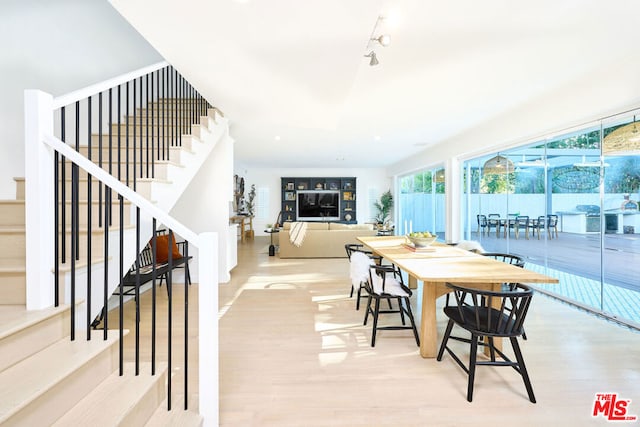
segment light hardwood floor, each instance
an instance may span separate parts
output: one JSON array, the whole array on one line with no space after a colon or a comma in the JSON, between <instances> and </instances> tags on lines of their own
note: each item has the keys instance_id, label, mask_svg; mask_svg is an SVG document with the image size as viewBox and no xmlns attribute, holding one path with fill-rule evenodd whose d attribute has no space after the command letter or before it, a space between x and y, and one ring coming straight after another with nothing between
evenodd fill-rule
<instances>
[{"instance_id":1,"label":"light hardwood floor","mask_svg":"<svg viewBox=\"0 0 640 427\"><path fill-rule=\"evenodd\" d=\"M530 403L520 376L510 368L478 367L473 403L466 402L466 375L447 354L442 362L421 358L410 331L380 331L375 348L370 347L370 326L362 326L364 310L355 311L355 300L349 297L348 263L346 259L281 259L267 255L268 238L257 237L239 245L239 264L232 272L232 282L220 285L220 424L224 426L449 426L510 424L527 426L556 425L568 426L611 425L602 417L591 417L596 393L618 393L618 399L630 399L628 415L640 415L640 334L617 326L539 294L535 296L526 325L528 341L520 341L538 403ZM447 321L439 309L438 316L440 339ZM419 289L412 299L414 310L419 315ZM461 354L468 354L467 346L459 342Z\"/></svg>"}]
</instances>

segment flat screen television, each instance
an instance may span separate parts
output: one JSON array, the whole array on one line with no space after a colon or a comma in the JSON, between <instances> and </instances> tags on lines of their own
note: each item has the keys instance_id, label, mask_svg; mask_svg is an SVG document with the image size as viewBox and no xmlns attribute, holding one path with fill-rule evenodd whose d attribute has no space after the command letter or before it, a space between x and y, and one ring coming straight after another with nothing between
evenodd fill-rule
<instances>
[{"instance_id":1,"label":"flat screen television","mask_svg":"<svg viewBox=\"0 0 640 427\"><path fill-rule=\"evenodd\" d=\"M340 219L340 191L328 190L299 190L297 193L297 220L302 221L336 221Z\"/></svg>"}]
</instances>

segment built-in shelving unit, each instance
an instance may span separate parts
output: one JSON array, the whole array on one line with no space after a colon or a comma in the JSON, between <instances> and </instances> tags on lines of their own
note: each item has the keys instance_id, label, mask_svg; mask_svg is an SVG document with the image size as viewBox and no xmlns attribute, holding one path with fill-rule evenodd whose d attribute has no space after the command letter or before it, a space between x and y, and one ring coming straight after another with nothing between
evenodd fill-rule
<instances>
[{"instance_id":1,"label":"built-in shelving unit","mask_svg":"<svg viewBox=\"0 0 640 427\"><path fill-rule=\"evenodd\" d=\"M326 215L329 221L348 223L356 223L356 177L282 177L281 181L282 197L281 202L282 222L302 220L308 220L304 218L298 218L298 200L301 194L307 193L311 190L321 196L327 194L327 200L333 200L333 196L328 195L338 194L338 206L334 206L332 202L325 206L317 208L318 213L315 220L323 220L321 218Z\"/></svg>"}]
</instances>

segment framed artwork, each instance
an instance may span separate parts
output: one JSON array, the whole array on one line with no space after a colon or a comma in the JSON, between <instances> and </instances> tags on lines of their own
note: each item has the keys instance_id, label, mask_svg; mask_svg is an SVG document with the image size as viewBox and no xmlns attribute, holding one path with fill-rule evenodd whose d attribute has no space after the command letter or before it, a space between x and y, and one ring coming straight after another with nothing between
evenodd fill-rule
<instances>
[{"instance_id":1,"label":"framed artwork","mask_svg":"<svg viewBox=\"0 0 640 427\"><path fill-rule=\"evenodd\" d=\"M295 199L295 193L293 192L285 192L285 200L290 201L294 201Z\"/></svg>"},{"instance_id":2,"label":"framed artwork","mask_svg":"<svg viewBox=\"0 0 640 427\"><path fill-rule=\"evenodd\" d=\"M292 182L288 182L287 185L287 190L292 191L294 190L294 183Z\"/></svg>"}]
</instances>

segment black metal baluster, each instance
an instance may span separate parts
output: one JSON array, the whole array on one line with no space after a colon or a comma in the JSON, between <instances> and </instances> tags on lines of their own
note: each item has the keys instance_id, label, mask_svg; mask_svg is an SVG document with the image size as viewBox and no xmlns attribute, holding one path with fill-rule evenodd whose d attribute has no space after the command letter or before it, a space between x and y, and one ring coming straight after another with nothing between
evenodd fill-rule
<instances>
[{"instance_id":1,"label":"black metal baluster","mask_svg":"<svg viewBox=\"0 0 640 427\"><path fill-rule=\"evenodd\" d=\"M146 133L145 137L146 143L146 177L149 178L150 176L153 177L150 173L149 168L150 170L149 151L149 80L148 73L145 77L145 81L146 113L146 121L145 125Z\"/></svg>"},{"instance_id":2,"label":"black metal baluster","mask_svg":"<svg viewBox=\"0 0 640 427\"><path fill-rule=\"evenodd\" d=\"M126 117L125 121L126 125L125 140L125 162L126 174L125 172L126 180L126 185L129 186L129 152L129 129L130 125L129 102L129 82L126 82L125 105L126 105L125 110ZM135 119L134 121L134 129L135 127Z\"/></svg>"},{"instance_id":3,"label":"black metal baluster","mask_svg":"<svg viewBox=\"0 0 640 427\"><path fill-rule=\"evenodd\" d=\"M61 262L66 264L66 160L64 154L61 157L61 201L60 199L62 219L61 220L61 247L62 257ZM66 143L66 107L61 107L61 141Z\"/></svg>"},{"instance_id":4,"label":"black metal baluster","mask_svg":"<svg viewBox=\"0 0 640 427\"><path fill-rule=\"evenodd\" d=\"M92 176L87 173L87 259L87 288L86 293L87 297L87 314L86 318L87 340L91 340L91 325L92 321L91 317L92 305L92 291L91 287L92 273L92 252L91 248L92 242L92 209L93 205L92 194ZM92 97L88 96L87 110L88 127L87 131L88 153L87 158L92 161Z\"/></svg>"},{"instance_id":5,"label":"black metal baluster","mask_svg":"<svg viewBox=\"0 0 640 427\"><path fill-rule=\"evenodd\" d=\"M70 248L70 323L70 337L71 341L75 341L75 327L76 309L75 305L76 283L76 260L78 247L77 234L78 219L77 212L78 197L77 190L77 165L71 161L71 225ZM79 103L76 102L75 128L76 134L76 148L79 143Z\"/></svg>"},{"instance_id":6,"label":"black metal baluster","mask_svg":"<svg viewBox=\"0 0 640 427\"><path fill-rule=\"evenodd\" d=\"M60 197L59 193L60 187L59 173L60 165L59 166L60 158L58 151L54 151L54 204L53 208L54 212L54 306L59 307L60 273L60 238L59 234L60 228L59 229L60 213Z\"/></svg>"},{"instance_id":7,"label":"black metal baluster","mask_svg":"<svg viewBox=\"0 0 640 427\"><path fill-rule=\"evenodd\" d=\"M103 106L102 93L100 91L98 101L98 164L101 169L103 165L103 149L102 138L103 134L102 125L102 112ZM103 190L102 184L98 182L99 197L98 210L98 226L102 227L103 222L102 209L103 193L102 188Z\"/></svg>"},{"instance_id":8,"label":"black metal baluster","mask_svg":"<svg viewBox=\"0 0 640 427\"><path fill-rule=\"evenodd\" d=\"M107 341L108 321L108 300L109 296L108 291L108 281L109 239L109 226L111 222L110 213L110 207L107 201L111 199L111 188L105 185L104 223L104 270L103 293L103 311L104 315L103 330L103 339Z\"/></svg>"},{"instance_id":9,"label":"black metal baluster","mask_svg":"<svg viewBox=\"0 0 640 427\"><path fill-rule=\"evenodd\" d=\"M73 254L76 260L79 260L79 219L79 207L80 203L79 196L79 168L77 164L73 163L72 166L72 181L75 179L74 189L72 191L76 197L75 203L72 203L74 212L76 217L76 232L75 236L76 240L75 252ZM75 149L79 154L80 148L79 142L80 140L80 102L76 100L75 111Z\"/></svg>"},{"instance_id":10,"label":"black metal baluster","mask_svg":"<svg viewBox=\"0 0 640 427\"><path fill-rule=\"evenodd\" d=\"M120 182L121 178L121 85L118 85L117 90L117 150L117 177Z\"/></svg>"},{"instance_id":11,"label":"black metal baluster","mask_svg":"<svg viewBox=\"0 0 640 427\"><path fill-rule=\"evenodd\" d=\"M184 309L185 313L184 322L184 383L184 410L188 410L188 375L189 371L188 366L188 344L189 332L188 334L189 326L189 284L188 261L189 257L188 248L189 247L188 242L185 242L184 247L184 253L183 255L185 260L184 273L185 278L184 283Z\"/></svg>"},{"instance_id":12,"label":"black metal baluster","mask_svg":"<svg viewBox=\"0 0 640 427\"><path fill-rule=\"evenodd\" d=\"M155 143L154 139L155 135L154 128L155 123L154 122L154 105L155 101L153 100L154 82L154 75L155 74L151 73L151 89L152 93L151 100L151 172L152 178L155 178L155 156L156 158L155 151Z\"/></svg>"},{"instance_id":13,"label":"black metal baluster","mask_svg":"<svg viewBox=\"0 0 640 427\"><path fill-rule=\"evenodd\" d=\"M136 151L137 139L137 130L138 126L134 126L133 133L133 188L135 192L137 188L137 155ZM141 112L139 119L137 114L136 93L136 79L133 79L133 102L134 120L134 124L140 122L142 118L142 114Z\"/></svg>"},{"instance_id":14,"label":"black metal baluster","mask_svg":"<svg viewBox=\"0 0 640 427\"><path fill-rule=\"evenodd\" d=\"M161 140L162 148L162 160L165 160L165 147L166 139L165 141L166 135L165 129L166 115L166 89L167 83L166 72L169 67L165 67L162 71L163 78L162 85L162 123L161 127L162 131L162 136Z\"/></svg>"},{"instance_id":15,"label":"black metal baluster","mask_svg":"<svg viewBox=\"0 0 640 427\"><path fill-rule=\"evenodd\" d=\"M173 78L174 102L173 128L175 133L174 138L172 142L172 146L177 146L179 137L178 134L178 95L178 72L174 67ZM170 160L170 156L169 156L168 160ZM170 155L170 151L169 154Z\"/></svg>"},{"instance_id":16,"label":"black metal baluster","mask_svg":"<svg viewBox=\"0 0 640 427\"><path fill-rule=\"evenodd\" d=\"M140 156L139 158L140 162L140 178L144 177L144 149L144 138L142 132L142 125L140 128L140 148L139 152ZM139 76L139 89L140 105L143 109L143 87L142 76ZM144 109L148 108L148 106L144 106ZM141 121L143 116L141 111Z\"/></svg>"},{"instance_id":17,"label":"black metal baluster","mask_svg":"<svg viewBox=\"0 0 640 427\"><path fill-rule=\"evenodd\" d=\"M157 260L156 256L157 250L157 235L156 230L157 226L155 217L153 218L152 225L152 285L152 312L151 329L152 327L151 336L151 372L154 376L156 372L156 291L157 269L156 271Z\"/></svg>"},{"instance_id":18,"label":"black metal baluster","mask_svg":"<svg viewBox=\"0 0 640 427\"><path fill-rule=\"evenodd\" d=\"M140 278L140 270L139 255L141 251L140 246L140 208L136 206L136 254L138 254L136 258L136 276L135 299L136 314L135 321L136 321L135 328L135 375L139 375L140 365L140 285L141 287Z\"/></svg>"},{"instance_id":19,"label":"black metal baluster","mask_svg":"<svg viewBox=\"0 0 640 427\"><path fill-rule=\"evenodd\" d=\"M108 140L109 142L108 157L109 163L108 168L109 174L113 175L112 171L113 155L113 121L112 117L113 113L112 88L110 88L109 91L108 103L109 107L109 136ZM113 217L111 198L111 191L107 191L105 184L105 205L108 206L109 212L108 218L109 220L109 225L112 225L112 215ZM108 252L105 252L105 256L107 256ZM107 218L105 215L105 222ZM107 193L109 197L107 199Z\"/></svg>"},{"instance_id":20,"label":"black metal baluster","mask_svg":"<svg viewBox=\"0 0 640 427\"><path fill-rule=\"evenodd\" d=\"M182 77L179 72L177 75L178 83L178 98L179 102L178 107L178 118L177 122L178 132L178 146L182 145L181 139L184 113L183 110L183 81Z\"/></svg>"},{"instance_id":21,"label":"black metal baluster","mask_svg":"<svg viewBox=\"0 0 640 427\"><path fill-rule=\"evenodd\" d=\"M168 363L168 372L172 372L172 294L172 274L173 262L172 257L173 237L173 233L171 229L168 230L168 270L166 274L166 281L168 297L168 319L167 323L168 333L167 339ZM171 410L171 394L172 384L171 375L167 375L167 398L168 410Z\"/></svg>"},{"instance_id":22,"label":"black metal baluster","mask_svg":"<svg viewBox=\"0 0 640 427\"><path fill-rule=\"evenodd\" d=\"M119 223L120 227L119 232L119 278L120 282L119 303L119 375L123 377L124 341L124 308L123 310L124 300L123 296L124 285L123 281L124 275L124 224L123 220L124 216L124 201L122 195L118 195L119 203Z\"/></svg>"}]
</instances>

